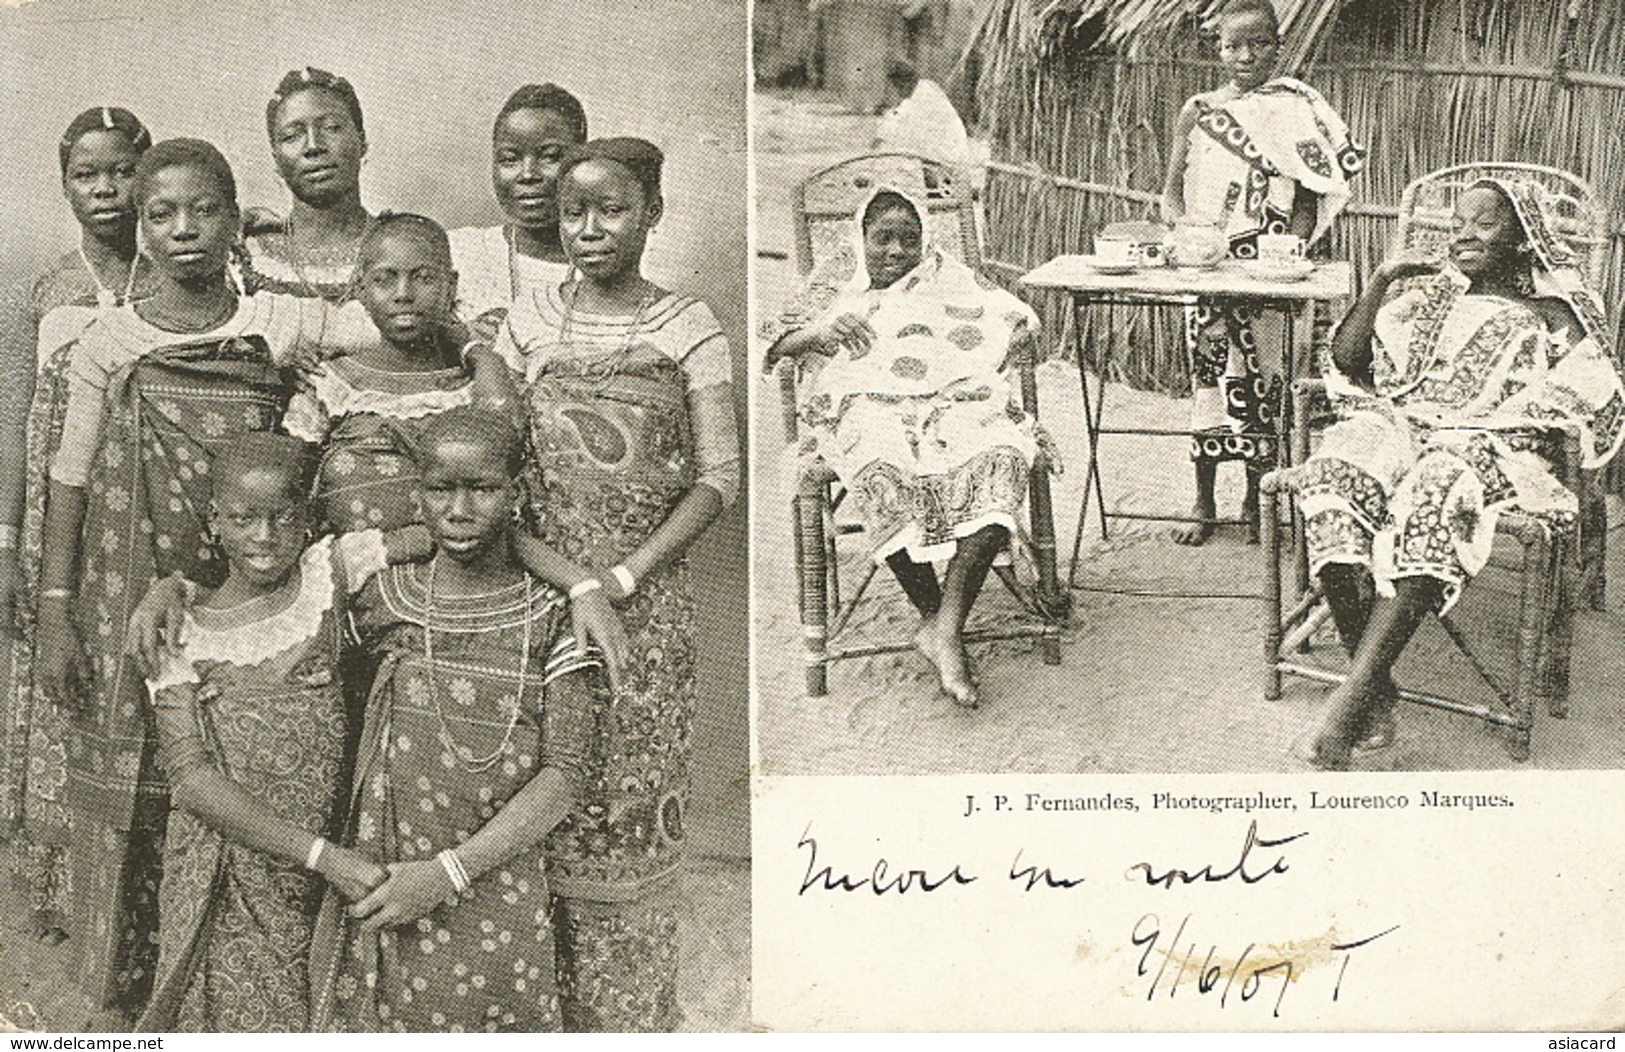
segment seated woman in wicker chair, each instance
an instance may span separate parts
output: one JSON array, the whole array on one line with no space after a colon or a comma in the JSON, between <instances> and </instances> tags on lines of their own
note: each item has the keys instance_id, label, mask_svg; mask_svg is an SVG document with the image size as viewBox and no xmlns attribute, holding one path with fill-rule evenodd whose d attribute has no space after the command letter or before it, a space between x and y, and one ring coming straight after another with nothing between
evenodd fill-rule
<instances>
[{"instance_id":1,"label":"seated woman in wicker chair","mask_svg":"<svg viewBox=\"0 0 1625 1052\"><path fill-rule=\"evenodd\" d=\"M765 329L767 367L794 356L813 374L801 388L802 456L820 461L841 478L861 514L876 559L887 562L923 619L914 641L938 672L942 690L960 706L977 707L981 694L962 641L965 619L994 559L1016 533L1038 439L1034 422L1022 410L1005 369L1014 349L1037 330L1037 317L1010 293L986 286L969 267L929 241L928 211L903 193L882 187L859 209L855 243L815 270L801 299ZM939 582L932 562L947 560L946 573Z\"/></svg>"},{"instance_id":2,"label":"seated woman in wicker chair","mask_svg":"<svg viewBox=\"0 0 1625 1052\"><path fill-rule=\"evenodd\" d=\"M1333 691L1323 726L1296 747L1300 758L1320 769L1346 769L1355 748L1374 748L1392 742L1397 698L1390 671L1424 617L1448 608L1488 558L1499 513L1513 506L1531 513L1574 514L1577 498L1553 476L1550 437L1564 431L1580 434L1584 468L1602 466L1618 451L1625 422L1625 393L1609 355L1606 321L1595 297L1585 288L1568 247L1556 239L1537 187L1485 179L1460 195L1448 266L1393 260L1381 266L1333 338L1332 357L1341 376L1328 379L1341 417L1306 464L1283 472L1283 482L1297 493L1306 520L1310 559L1352 663L1348 678ZM1389 300L1396 280L1410 286Z\"/></svg>"}]
</instances>

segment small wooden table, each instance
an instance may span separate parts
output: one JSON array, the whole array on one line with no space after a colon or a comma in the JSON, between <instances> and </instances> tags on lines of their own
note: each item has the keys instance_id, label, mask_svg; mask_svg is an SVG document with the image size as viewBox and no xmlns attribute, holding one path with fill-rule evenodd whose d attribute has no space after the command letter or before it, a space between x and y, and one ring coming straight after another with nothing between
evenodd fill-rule
<instances>
[{"instance_id":1,"label":"small wooden table","mask_svg":"<svg viewBox=\"0 0 1625 1052\"><path fill-rule=\"evenodd\" d=\"M1211 269L1153 267L1138 269L1126 274L1106 274L1092 267L1089 257L1072 255L1054 258L1018 279L1025 288L1067 292L1072 302L1073 352L1078 365L1089 444L1089 462L1068 575L1069 587L1090 590L1077 580L1080 551L1091 500L1096 504L1102 539L1107 538L1109 518L1234 524L1244 520L1194 518L1190 515L1108 511L1103 495L1100 468L1099 439L1104 433L1192 437L1191 429L1108 428L1102 423L1109 341L1097 364L1103 380L1092 395L1083 350L1081 317L1085 308L1104 305L1159 306L1195 306L1199 300L1226 302L1280 312L1285 323L1284 390L1290 394L1291 382L1307 372L1308 361L1296 338L1296 318L1307 304L1346 298L1352 294L1352 266L1346 261L1319 262L1308 278L1297 281L1262 280L1237 261L1229 259ZM1273 439L1283 461L1288 455L1285 428L1290 415L1285 405L1277 415L1275 434L1251 437ZM1204 593L1201 598L1258 598L1228 593ZM1114 593L1161 594L1114 587Z\"/></svg>"}]
</instances>

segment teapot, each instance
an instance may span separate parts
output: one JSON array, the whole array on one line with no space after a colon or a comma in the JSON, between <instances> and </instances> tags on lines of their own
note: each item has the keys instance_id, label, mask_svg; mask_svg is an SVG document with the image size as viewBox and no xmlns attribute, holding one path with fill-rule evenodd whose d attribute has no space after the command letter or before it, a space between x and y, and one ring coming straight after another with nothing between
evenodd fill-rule
<instances>
[{"instance_id":1,"label":"teapot","mask_svg":"<svg viewBox=\"0 0 1625 1052\"><path fill-rule=\"evenodd\" d=\"M1174 221L1169 239L1168 252L1173 264L1179 267L1213 268L1227 257L1229 250L1229 241L1218 222L1186 217Z\"/></svg>"}]
</instances>

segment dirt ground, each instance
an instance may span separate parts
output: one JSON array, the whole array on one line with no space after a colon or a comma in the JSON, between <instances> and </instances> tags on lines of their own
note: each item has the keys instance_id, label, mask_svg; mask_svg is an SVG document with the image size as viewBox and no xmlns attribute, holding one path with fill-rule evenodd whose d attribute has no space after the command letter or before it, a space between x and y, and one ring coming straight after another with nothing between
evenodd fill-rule
<instances>
[{"instance_id":1,"label":"dirt ground","mask_svg":"<svg viewBox=\"0 0 1625 1052\"><path fill-rule=\"evenodd\" d=\"M940 696L923 660L911 652L852 660L833 667L828 698L805 697L790 515L793 486L779 423L777 384L763 381L755 391L753 505L758 761L765 774L867 774L976 772L1224 772L1296 770L1289 745L1322 718L1324 686L1290 679L1280 701L1263 700L1259 601L1165 598L1077 590L1060 666L1045 666L1031 643L990 643L973 648L988 699L980 710L963 713ZM822 167L868 150L874 119L851 116L817 97L782 94L756 97L757 265L754 273L758 312L775 311L794 288L790 194L797 182ZM1091 516L1079 564L1080 581L1115 590L1257 593L1263 577L1259 550L1227 528L1198 551L1175 546L1164 524L1116 522L1105 542ZM1625 613L1577 615L1570 717L1561 721L1537 712L1530 767L1611 768L1625 765L1625 705L1616 686L1625 666L1617 641L1625 630ZM1398 745L1356 762L1365 770L1441 770L1513 767L1501 741L1479 722L1408 704L1401 709ZM1105 495L1112 509L1148 512L1189 508L1192 473L1180 438L1113 437L1102 445ZM1077 369L1054 360L1039 368L1041 418L1058 441L1067 470L1054 484L1063 576L1067 573L1087 460ZM1426 625L1395 673L1403 687L1461 690L1479 686L1471 667L1451 652L1440 628ZM1512 594L1488 572L1470 588L1457 610L1464 625L1493 641L1489 653L1510 655ZM916 619L895 585L878 577L844 644L906 638ZM1188 411L1184 402L1115 385L1108 390L1107 419L1114 424L1178 427ZM988 586L972 624L996 622L1015 608L1000 588ZM1221 511L1232 515L1239 506L1240 468L1221 471ZM1625 586L1624 538L1614 533L1609 577ZM855 544L842 560L847 571L860 571L864 555ZM1324 655L1336 651L1329 634L1315 642ZM1616 502L1610 521L1625 522Z\"/></svg>"}]
</instances>

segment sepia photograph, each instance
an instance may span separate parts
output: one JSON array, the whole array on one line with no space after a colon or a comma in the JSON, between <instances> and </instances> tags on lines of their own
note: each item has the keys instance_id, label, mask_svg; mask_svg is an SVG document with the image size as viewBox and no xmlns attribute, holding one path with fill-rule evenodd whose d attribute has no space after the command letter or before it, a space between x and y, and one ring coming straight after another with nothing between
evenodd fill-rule
<instances>
[{"instance_id":1,"label":"sepia photograph","mask_svg":"<svg viewBox=\"0 0 1625 1052\"><path fill-rule=\"evenodd\" d=\"M687 0L597 6L536 1L186 4L177 0L39 0L0 9L6 153L0 164L13 215L0 237L0 619L6 629L0 760L0 1028L55 1031L730 1031L750 1024L749 760L745 450L748 13L741 4Z\"/></svg>"},{"instance_id":2,"label":"sepia photograph","mask_svg":"<svg viewBox=\"0 0 1625 1052\"><path fill-rule=\"evenodd\" d=\"M1623 620L1607 580L1620 573L1618 448L1625 430L1617 330L1621 283L1619 100L1625 88L1625 25L1609 4L1547 0L1391 3L1386 0L755 0L753 25L755 170L753 512L758 759L766 775L1530 770L1621 768L1625 717L1616 702Z\"/></svg>"}]
</instances>

